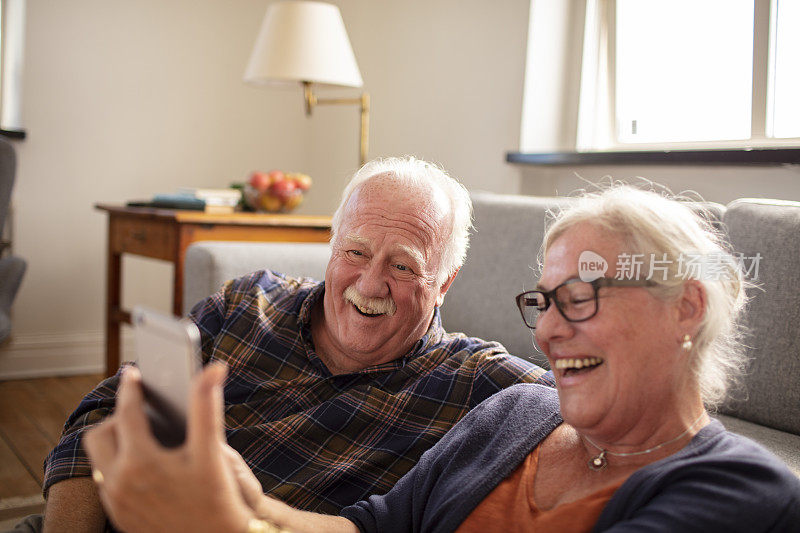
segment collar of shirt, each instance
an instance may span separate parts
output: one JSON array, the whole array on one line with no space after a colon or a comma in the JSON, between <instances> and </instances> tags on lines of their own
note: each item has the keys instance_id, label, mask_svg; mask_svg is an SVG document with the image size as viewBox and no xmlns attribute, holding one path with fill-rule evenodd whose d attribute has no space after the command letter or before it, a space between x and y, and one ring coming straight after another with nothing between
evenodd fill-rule
<instances>
[{"instance_id":1,"label":"collar of shirt","mask_svg":"<svg viewBox=\"0 0 800 533\"><path fill-rule=\"evenodd\" d=\"M436 306L430 326L423 337L417 341L408 353L399 359L364 369L358 373L375 373L396 370L402 368L416 357L429 352L441 343L445 332L442 327L439 307ZM303 339L306 344L309 357L315 365L325 366L315 352L311 332L311 318L313 306L324 296L324 280L310 290L301 305L299 315L300 328Z\"/></svg>"}]
</instances>

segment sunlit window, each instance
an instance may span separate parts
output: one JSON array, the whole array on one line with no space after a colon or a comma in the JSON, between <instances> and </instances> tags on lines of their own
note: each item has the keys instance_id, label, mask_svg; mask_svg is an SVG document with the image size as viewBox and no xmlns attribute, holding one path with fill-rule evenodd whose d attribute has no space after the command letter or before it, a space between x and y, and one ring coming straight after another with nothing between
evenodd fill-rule
<instances>
[{"instance_id":1,"label":"sunlit window","mask_svg":"<svg viewBox=\"0 0 800 533\"><path fill-rule=\"evenodd\" d=\"M749 139L751 132L754 0L616 0L616 113L618 141L625 143Z\"/></svg>"},{"instance_id":2,"label":"sunlit window","mask_svg":"<svg viewBox=\"0 0 800 533\"><path fill-rule=\"evenodd\" d=\"M555 145L582 151L742 148L800 146L800 0L590 0L562 3L551 0L545 6L566 6L548 21L540 20L550 13L546 10L532 11L532 21L538 23L529 34L529 51L522 147ZM548 47L546 28L562 28L555 45ZM553 50L561 70L551 67L544 49ZM542 120L556 133L549 139L541 126ZM539 89L546 82L562 90L549 92Z\"/></svg>"},{"instance_id":3,"label":"sunlit window","mask_svg":"<svg viewBox=\"0 0 800 533\"><path fill-rule=\"evenodd\" d=\"M772 133L774 137L782 138L791 137L800 137L800 0L777 0L777 6L773 10L775 21L773 44L773 67L772 71L773 83L772 102L770 107L771 115Z\"/></svg>"},{"instance_id":4,"label":"sunlit window","mask_svg":"<svg viewBox=\"0 0 800 533\"><path fill-rule=\"evenodd\" d=\"M25 0L0 0L0 128L4 134L23 133L23 122L21 114L22 102L22 85L23 63L25 16Z\"/></svg>"}]
</instances>

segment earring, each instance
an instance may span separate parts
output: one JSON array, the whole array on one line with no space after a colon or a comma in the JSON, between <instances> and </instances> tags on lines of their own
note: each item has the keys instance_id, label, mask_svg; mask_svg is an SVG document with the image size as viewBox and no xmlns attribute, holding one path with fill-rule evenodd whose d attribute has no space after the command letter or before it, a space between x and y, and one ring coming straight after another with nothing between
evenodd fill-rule
<instances>
[{"instance_id":1,"label":"earring","mask_svg":"<svg viewBox=\"0 0 800 533\"><path fill-rule=\"evenodd\" d=\"M689 334L685 334L683 338L682 347L685 351L689 351L693 348L693 343Z\"/></svg>"}]
</instances>

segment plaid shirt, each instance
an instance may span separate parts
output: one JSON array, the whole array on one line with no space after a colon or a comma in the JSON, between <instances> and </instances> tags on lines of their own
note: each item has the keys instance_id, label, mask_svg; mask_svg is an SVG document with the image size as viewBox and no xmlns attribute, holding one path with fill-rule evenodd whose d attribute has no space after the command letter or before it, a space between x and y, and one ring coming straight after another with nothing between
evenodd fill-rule
<instances>
[{"instance_id":1,"label":"plaid shirt","mask_svg":"<svg viewBox=\"0 0 800 533\"><path fill-rule=\"evenodd\" d=\"M541 368L508 354L500 344L443 332L438 310L425 336L403 358L345 375L332 375L314 351L310 328L311 309L324 293L324 283L289 278L262 270L227 283L220 292L197 304L190 315L201 331L204 363L216 359L227 363L230 371L224 388L226 432L229 444L242 455L261 483L265 492L301 509L332 514L370 495L385 493L416 463L422 454L442 437L469 410L498 391L518 382L552 383ZM64 478L90 475L90 467L79 441L82 430L111 413L119 374L102 382L80 404L67 421L62 439L45 461L45 489Z\"/></svg>"}]
</instances>

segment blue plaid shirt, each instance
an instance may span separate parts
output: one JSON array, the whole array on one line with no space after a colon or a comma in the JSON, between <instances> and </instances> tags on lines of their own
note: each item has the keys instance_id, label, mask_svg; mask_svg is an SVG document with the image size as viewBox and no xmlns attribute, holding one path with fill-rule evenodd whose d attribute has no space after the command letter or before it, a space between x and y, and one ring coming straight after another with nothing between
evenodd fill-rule
<instances>
[{"instance_id":1,"label":"blue plaid shirt","mask_svg":"<svg viewBox=\"0 0 800 533\"><path fill-rule=\"evenodd\" d=\"M301 509L332 514L370 495L386 493L445 433L473 407L500 390L519 382L537 382L552 385L551 375L535 365L508 354L500 344L443 332L437 308L430 328L405 357L345 375L332 375L315 353L310 328L311 309L324 293L324 283L286 277L265 270L228 282L221 291L196 305L190 316L201 330L204 364L213 359L226 362L230 370L225 386L225 420L228 443L242 455L257 477L265 492ZM91 475L90 466L79 440L84 428L102 419L112 410L119 374L104 381L84 399L66 423L62 439L45 461L45 491L54 483L70 477Z\"/></svg>"}]
</instances>

